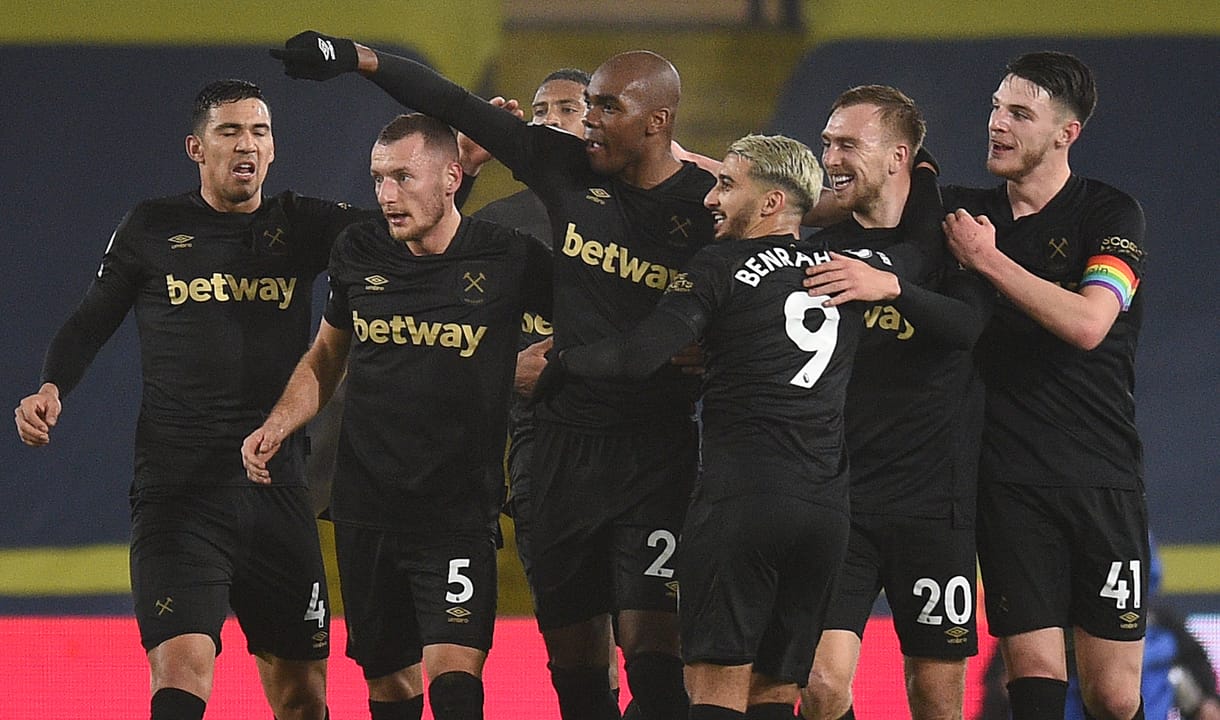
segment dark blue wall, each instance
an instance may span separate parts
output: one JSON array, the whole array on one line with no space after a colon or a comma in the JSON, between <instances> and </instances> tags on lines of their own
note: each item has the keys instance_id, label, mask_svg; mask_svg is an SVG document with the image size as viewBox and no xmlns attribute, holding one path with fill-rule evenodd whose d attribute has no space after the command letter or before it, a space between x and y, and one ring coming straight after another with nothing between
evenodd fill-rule
<instances>
[{"instance_id":1,"label":"dark blue wall","mask_svg":"<svg viewBox=\"0 0 1220 720\"><path fill-rule=\"evenodd\" d=\"M841 91L858 84L879 83L897 86L915 99L925 111L929 129L928 145L940 162L945 183L981 186L999 184L984 168L990 100L1009 58L1030 50L1055 49L1077 54L1096 71L1100 97L1097 109L1071 153L1074 172L1103 180L1137 196L1146 212L1149 264L1141 289L1147 304L1137 363L1137 418L1146 450L1146 474L1152 526L1163 544L1220 542L1220 412L1220 334L1217 330L1217 303L1220 299L1220 235L1215 218L1220 205L1220 152L1216 149L1220 118L1220 41L1212 39L1039 40L952 42L855 42L834 44L814 50L799 65L778 103L772 130L796 137L817 148L830 104Z\"/></svg>"}]
</instances>

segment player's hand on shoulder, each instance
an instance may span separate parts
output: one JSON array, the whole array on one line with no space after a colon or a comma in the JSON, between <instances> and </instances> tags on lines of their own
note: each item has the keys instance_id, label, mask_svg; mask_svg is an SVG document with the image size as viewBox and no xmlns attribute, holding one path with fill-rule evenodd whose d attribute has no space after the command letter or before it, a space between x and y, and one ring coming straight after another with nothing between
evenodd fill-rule
<instances>
[{"instance_id":1,"label":"player's hand on shoulder","mask_svg":"<svg viewBox=\"0 0 1220 720\"><path fill-rule=\"evenodd\" d=\"M948 248L959 262L968 269L977 269L978 262L987 252L995 250L995 229L987 215L972 216L964 209L960 208L946 215L942 225Z\"/></svg>"},{"instance_id":2,"label":"player's hand on shoulder","mask_svg":"<svg viewBox=\"0 0 1220 720\"><path fill-rule=\"evenodd\" d=\"M897 278L894 274L875 268L860 260L832 252L830 262L813 265L806 268L806 276L803 283L811 296L829 296L823 306L835 306L854 301L867 301L872 302L892 300L900 295L901 289Z\"/></svg>"},{"instance_id":3,"label":"player's hand on shoulder","mask_svg":"<svg viewBox=\"0 0 1220 720\"><path fill-rule=\"evenodd\" d=\"M15 422L20 439L27 445L34 447L47 445L50 440L50 429L56 425L62 409L57 386L51 383L45 383L37 392L22 399L15 409Z\"/></svg>"},{"instance_id":4,"label":"player's hand on shoulder","mask_svg":"<svg viewBox=\"0 0 1220 720\"><path fill-rule=\"evenodd\" d=\"M517 362L514 378L514 388L518 395L526 399L533 399L540 377L548 363L547 354L553 346L553 338L549 337L524 348L518 353Z\"/></svg>"},{"instance_id":5,"label":"player's hand on shoulder","mask_svg":"<svg viewBox=\"0 0 1220 720\"><path fill-rule=\"evenodd\" d=\"M324 35L312 30L307 30L287 39L283 49L274 48L269 51L271 56L283 63L285 74L296 79L328 80L341 74L355 71L360 63L356 45L352 40Z\"/></svg>"},{"instance_id":6,"label":"player's hand on shoulder","mask_svg":"<svg viewBox=\"0 0 1220 720\"><path fill-rule=\"evenodd\" d=\"M250 480L258 484L271 484L271 478L267 463L277 453L283 438L283 433L272 429L265 424L253 432L243 441L241 452L243 465Z\"/></svg>"}]
</instances>

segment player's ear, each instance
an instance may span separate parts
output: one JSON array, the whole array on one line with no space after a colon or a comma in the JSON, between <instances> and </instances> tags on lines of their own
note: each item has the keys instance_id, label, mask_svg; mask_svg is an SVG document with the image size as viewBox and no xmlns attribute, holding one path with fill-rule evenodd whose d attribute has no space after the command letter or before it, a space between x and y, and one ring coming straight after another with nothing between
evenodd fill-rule
<instances>
[{"instance_id":1,"label":"player's ear","mask_svg":"<svg viewBox=\"0 0 1220 720\"><path fill-rule=\"evenodd\" d=\"M460 163L456 162L450 162L446 169L446 194L456 193L461 185L463 177L463 171Z\"/></svg>"},{"instance_id":2,"label":"player's ear","mask_svg":"<svg viewBox=\"0 0 1220 720\"><path fill-rule=\"evenodd\" d=\"M1073 117L1068 119L1068 121L1061 127L1056 140L1059 147L1068 147L1076 141L1080 134L1082 129L1082 125L1079 120Z\"/></svg>"},{"instance_id":3,"label":"player's ear","mask_svg":"<svg viewBox=\"0 0 1220 720\"><path fill-rule=\"evenodd\" d=\"M890 174L894 174L903 168L911 169L911 159L912 155L910 147L904 143L899 143L894 148L891 154Z\"/></svg>"},{"instance_id":4,"label":"player's ear","mask_svg":"<svg viewBox=\"0 0 1220 720\"><path fill-rule=\"evenodd\" d=\"M764 195L760 210L760 214L764 216L770 216L782 212L787 206L787 198L784 192L781 190L773 188Z\"/></svg>"},{"instance_id":5,"label":"player's ear","mask_svg":"<svg viewBox=\"0 0 1220 720\"><path fill-rule=\"evenodd\" d=\"M202 143L198 136L190 134L185 137L185 147L186 153L191 160L197 163L203 163L203 158Z\"/></svg>"},{"instance_id":6,"label":"player's ear","mask_svg":"<svg viewBox=\"0 0 1220 720\"><path fill-rule=\"evenodd\" d=\"M647 128L647 134L657 134L671 127L673 117L673 113L671 108L663 107L652 111L649 117L649 122Z\"/></svg>"}]
</instances>

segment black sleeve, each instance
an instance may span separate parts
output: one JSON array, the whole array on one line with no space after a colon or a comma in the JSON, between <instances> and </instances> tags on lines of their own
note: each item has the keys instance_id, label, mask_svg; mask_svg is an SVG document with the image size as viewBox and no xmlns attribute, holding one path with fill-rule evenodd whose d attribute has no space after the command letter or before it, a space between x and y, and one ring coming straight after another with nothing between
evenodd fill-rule
<instances>
[{"instance_id":1,"label":"black sleeve","mask_svg":"<svg viewBox=\"0 0 1220 720\"><path fill-rule=\"evenodd\" d=\"M517 234L524 240L527 250L525 270L526 279L525 310L530 310L544 317L553 317L553 300L554 296L553 275L554 262L550 248L540 240L529 234L518 232Z\"/></svg>"},{"instance_id":2,"label":"black sleeve","mask_svg":"<svg viewBox=\"0 0 1220 720\"><path fill-rule=\"evenodd\" d=\"M113 334L135 302L138 290L139 272L126 236L126 228L130 220L130 215L120 225L112 237L97 274L79 305L56 334L47 351L40 376L40 384L50 382L58 387L61 397L65 397L77 385L99 350Z\"/></svg>"},{"instance_id":3,"label":"black sleeve","mask_svg":"<svg viewBox=\"0 0 1220 720\"><path fill-rule=\"evenodd\" d=\"M420 63L384 52L377 52L378 70L368 78L401 104L437 118L469 136L515 173L525 161L524 142L523 138L528 128L525 122L511 113L492 105Z\"/></svg>"},{"instance_id":4,"label":"black sleeve","mask_svg":"<svg viewBox=\"0 0 1220 720\"><path fill-rule=\"evenodd\" d=\"M945 215L935 174L929 169L920 167L913 171L910 191L899 226L905 241L884 251L894 262L894 271L899 277L921 284L927 281L933 272L942 266L947 252L941 229L941 223Z\"/></svg>"},{"instance_id":5,"label":"black sleeve","mask_svg":"<svg viewBox=\"0 0 1220 720\"><path fill-rule=\"evenodd\" d=\"M646 378L666 364L675 353L698 339L709 323L713 312L726 301L731 283L731 266L717 254L717 246L708 246L697 253L691 260L686 271L681 273L674 279L654 310L630 331L606 338L597 342L564 350L560 355L564 370L572 374L600 378L609 377Z\"/></svg>"},{"instance_id":6,"label":"black sleeve","mask_svg":"<svg viewBox=\"0 0 1220 720\"><path fill-rule=\"evenodd\" d=\"M925 332L951 348L966 350L972 347L985 326L990 314L991 298L995 295L990 285L975 273L962 270L952 270L939 283L939 293L899 278L901 293L893 304L921 332Z\"/></svg>"},{"instance_id":7,"label":"black sleeve","mask_svg":"<svg viewBox=\"0 0 1220 720\"><path fill-rule=\"evenodd\" d=\"M695 341L699 333L691 326L703 324L658 308L629 332L606 338L592 344L570 348L562 352L559 357L565 371L572 374L594 378L625 377L632 379L645 379L667 363L676 352Z\"/></svg>"}]
</instances>

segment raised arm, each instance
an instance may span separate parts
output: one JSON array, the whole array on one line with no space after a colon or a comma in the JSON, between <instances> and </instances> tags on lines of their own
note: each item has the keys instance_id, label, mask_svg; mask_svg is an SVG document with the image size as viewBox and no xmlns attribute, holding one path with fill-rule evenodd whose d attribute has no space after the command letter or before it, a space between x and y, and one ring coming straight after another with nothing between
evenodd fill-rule
<instances>
[{"instance_id":1,"label":"raised arm","mask_svg":"<svg viewBox=\"0 0 1220 720\"><path fill-rule=\"evenodd\" d=\"M526 123L512 113L496 107L420 63L361 45L351 40L323 35L314 31L305 31L287 40L284 48L271 50L272 56L281 61L288 76L300 79L326 80L348 72L358 71L403 105L440 119L466 135L512 169L520 154L521 135L526 129Z\"/></svg>"},{"instance_id":2,"label":"raised arm","mask_svg":"<svg viewBox=\"0 0 1220 720\"><path fill-rule=\"evenodd\" d=\"M271 479L267 463L277 452L285 438L305 425L332 396L342 376L351 340L351 331L337 329L323 318L314 342L295 368L281 396L262 425L248 436L242 444L242 457L249 479L260 484L269 484Z\"/></svg>"}]
</instances>

